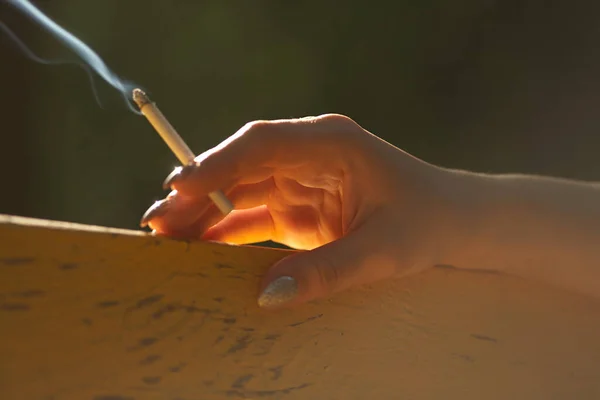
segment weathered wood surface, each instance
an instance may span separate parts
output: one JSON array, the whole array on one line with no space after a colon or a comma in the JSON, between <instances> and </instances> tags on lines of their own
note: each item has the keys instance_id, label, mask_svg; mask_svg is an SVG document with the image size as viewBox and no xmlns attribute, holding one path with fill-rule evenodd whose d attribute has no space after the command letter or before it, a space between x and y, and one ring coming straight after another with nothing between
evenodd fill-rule
<instances>
[{"instance_id":1,"label":"weathered wood surface","mask_svg":"<svg viewBox=\"0 0 600 400\"><path fill-rule=\"evenodd\" d=\"M249 398L280 399L600 399L600 301L497 274L437 268L413 278L361 288L291 310L267 313L256 306L257 284L267 266L289 253L281 250L202 243L188 243L156 238L140 232L115 230L4 216L0 221L0 399L180 400Z\"/></svg>"}]
</instances>

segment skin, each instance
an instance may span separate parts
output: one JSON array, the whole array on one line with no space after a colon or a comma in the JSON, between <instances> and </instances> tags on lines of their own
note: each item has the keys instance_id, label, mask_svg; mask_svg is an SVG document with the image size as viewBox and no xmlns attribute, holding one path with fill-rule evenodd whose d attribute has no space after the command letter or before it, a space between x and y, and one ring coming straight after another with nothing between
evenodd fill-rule
<instances>
[{"instance_id":1,"label":"skin","mask_svg":"<svg viewBox=\"0 0 600 400\"><path fill-rule=\"evenodd\" d=\"M344 115L329 114L317 117L249 123L220 145L197 157L194 163L174 171L165 182L165 188L173 189L166 199L153 205L143 217L142 226L148 224L157 234L177 238L220 241L235 244L246 244L272 240L303 251L290 256L272 266L262 281L261 291L280 276L292 277L297 283L297 291L273 308L293 306L378 280L404 277L440 264L462 268L496 270L552 284L589 295L600 296L600 252L595 248L600 242L600 184L524 175L488 175L439 167L418 159L372 134ZM208 193L221 188L233 202L236 210L224 218L207 197Z\"/></svg>"}]
</instances>

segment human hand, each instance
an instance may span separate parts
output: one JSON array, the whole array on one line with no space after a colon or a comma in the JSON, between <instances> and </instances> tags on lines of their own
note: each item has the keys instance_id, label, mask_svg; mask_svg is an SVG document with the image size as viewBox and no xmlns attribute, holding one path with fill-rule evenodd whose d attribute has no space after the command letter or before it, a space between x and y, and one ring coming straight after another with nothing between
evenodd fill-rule
<instances>
[{"instance_id":1,"label":"human hand","mask_svg":"<svg viewBox=\"0 0 600 400\"><path fill-rule=\"evenodd\" d=\"M148 225L159 235L179 238L221 241L233 244L245 244L272 240L303 251L289 256L272 266L262 281L259 305L269 308L293 305L328 296L345 289L387 278L403 276L418 272L443 261L451 232L453 211L445 171L412 156L371 134L347 117L332 114L323 116L288 120L260 121L249 123L220 145L197 157L194 163L174 171L164 183L173 190L165 200L155 203L142 218L142 226ZM224 218L206 194L222 188L236 209Z\"/></svg>"}]
</instances>

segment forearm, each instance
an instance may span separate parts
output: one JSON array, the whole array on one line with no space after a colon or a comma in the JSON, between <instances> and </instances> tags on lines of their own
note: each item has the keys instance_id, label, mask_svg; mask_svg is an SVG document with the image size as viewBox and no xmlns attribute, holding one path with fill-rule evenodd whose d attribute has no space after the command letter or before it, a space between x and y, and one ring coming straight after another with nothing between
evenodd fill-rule
<instances>
[{"instance_id":1,"label":"forearm","mask_svg":"<svg viewBox=\"0 0 600 400\"><path fill-rule=\"evenodd\" d=\"M514 175L486 175L454 172L463 189L460 215L464 223L461 228L462 243L449 261L457 267L492 269L556 285L600 298L600 184L534 176Z\"/></svg>"}]
</instances>

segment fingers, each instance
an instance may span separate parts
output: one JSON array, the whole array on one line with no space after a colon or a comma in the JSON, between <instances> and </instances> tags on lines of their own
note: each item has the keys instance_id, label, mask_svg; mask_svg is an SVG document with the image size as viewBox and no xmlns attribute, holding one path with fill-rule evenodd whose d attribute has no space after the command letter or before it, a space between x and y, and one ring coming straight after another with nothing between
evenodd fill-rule
<instances>
[{"instance_id":1,"label":"fingers","mask_svg":"<svg viewBox=\"0 0 600 400\"><path fill-rule=\"evenodd\" d=\"M216 225L210 228L202 237L205 240L211 240L240 245L262 242L274 239L274 225L272 217L267 207L265 205L245 210L235 211L231 213Z\"/></svg>"},{"instance_id":2,"label":"fingers","mask_svg":"<svg viewBox=\"0 0 600 400\"><path fill-rule=\"evenodd\" d=\"M168 178L165 185L188 195L203 194L239 183L250 184L262 181L272 176L274 169L295 168L308 162L327 163L340 163L340 157L331 157L332 152L341 152L349 157L346 144L353 140L362 129L349 118L337 115L323 115L325 116L286 120L259 121L248 124L219 145L197 157L194 163L175 171Z\"/></svg>"},{"instance_id":3,"label":"fingers","mask_svg":"<svg viewBox=\"0 0 600 400\"><path fill-rule=\"evenodd\" d=\"M368 223L358 230L336 241L331 242L314 250L291 255L277 263L268 271L263 280L261 287L262 292L258 300L259 306L270 309L293 306L318 298L323 298L348 288L372 282L393 276L396 270L397 258L385 255L381 248L381 233L378 228L378 224L373 220Z\"/></svg>"},{"instance_id":4,"label":"fingers","mask_svg":"<svg viewBox=\"0 0 600 400\"><path fill-rule=\"evenodd\" d=\"M235 210L243 210L268 204L269 199L276 188L274 180L271 178L261 182L254 184L238 185L231 191L227 195L233 204ZM201 219L206 227L211 227L224 219L221 211L215 206L210 206L201 217Z\"/></svg>"},{"instance_id":5,"label":"fingers","mask_svg":"<svg viewBox=\"0 0 600 400\"><path fill-rule=\"evenodd\" d=\"M159 235L173 236L189 238L198 238L209 228L223 219L223 215L217 207L212 203L208 197L201 198L184 196L175 191L164 200L155 203L142 217L141 226L149 225ZM242 210L259 206L267 203L276 185L272 178L265 181L249 185L238 185L227 193L228 198L232 201L235 209Z\"/></svg>"},{"instance_id":6,"label":"fingers","mask_svg":"<svg viewBox=\"0 0 600 400\"><path fill-rule=\"evenodd\" d=\"M186 230L194 224L210 205L210 201L208 198L203 201L179 195L176 191L172 191L165 199L155 202L144 214L139 225L143 227L148 225L159 233L166 231L174 231L178 232Z\"/></svg>"}]
</instances>

